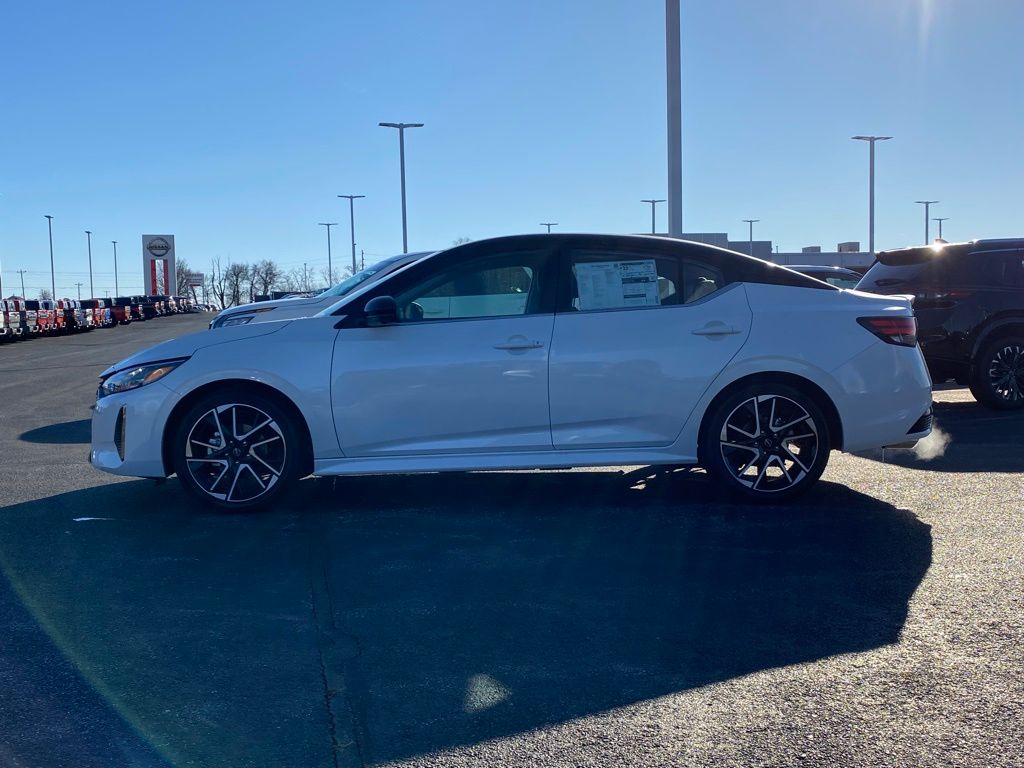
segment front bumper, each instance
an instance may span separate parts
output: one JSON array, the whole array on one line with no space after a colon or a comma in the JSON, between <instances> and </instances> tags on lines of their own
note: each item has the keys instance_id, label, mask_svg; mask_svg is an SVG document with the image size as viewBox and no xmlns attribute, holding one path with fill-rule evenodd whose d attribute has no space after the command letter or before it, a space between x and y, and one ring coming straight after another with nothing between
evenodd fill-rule
<instances>
[{"instance_id":1,"label":"front bumper","mask_svg":"<svg viewBox=\"0 0 1024 768\"><path fill-rule=\"evenodd\" d=\"M92 415L92 436L89 457L90 463L96 468L115 475L160 478L166 477L168 473L164 466L162 449L164 424L180 397L160 381L130 391L107 396L97 401Z\"/></svg>"}]
</instances>

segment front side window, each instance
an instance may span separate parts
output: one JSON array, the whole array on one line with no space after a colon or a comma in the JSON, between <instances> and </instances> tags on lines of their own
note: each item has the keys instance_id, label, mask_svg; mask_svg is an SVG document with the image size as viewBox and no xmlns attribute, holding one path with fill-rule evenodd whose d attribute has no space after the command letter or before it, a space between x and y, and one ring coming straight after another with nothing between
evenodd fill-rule
<instances>
[{"instance_id":1,"label":"front side window","mask_svg":"<svg viewBox=\"0 0 1024 768\"><path fill-rule=\"evenodd\" d=\"M540 275L546 255L546 251L526 251L507 254L497 254L450 266L396 296L400 320L408 321L462 319L524 315L539 312L541 279Z\"/></svg>"},{"instance_id":2,"label":"front side window","mask_svg":"<svg viewBox=\"0 0 1024 768\"><path fill-rule=\"evenodd\" d=\"M677 305L694 302L724 287L725 282L719 269L690 259L654 254L584 250L577 250L571 254L572 288L572 307L579 311L638 308Z\"/></svg>"}]
</instances>

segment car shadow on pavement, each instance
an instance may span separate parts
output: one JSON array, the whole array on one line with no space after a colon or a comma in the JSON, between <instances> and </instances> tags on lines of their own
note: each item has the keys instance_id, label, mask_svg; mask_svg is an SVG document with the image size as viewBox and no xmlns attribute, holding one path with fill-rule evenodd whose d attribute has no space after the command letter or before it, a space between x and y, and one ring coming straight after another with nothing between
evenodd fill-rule
<instances>
[{"instance_id":1,"label":"car shadow on pavement","mask_svg":"<svg viewBox=\"0 0 1024 768\"><path fill-rule=\"evenodd\" d=\"M701 472L644 469L626 473L611 471L385 476L303 481L285 506L262 513L227 515L196 508L177 487L133 480L0 508L0 561L42 626L110 702L173 763L234 764L244 760L261 764L376 764L505 736L755 672L898 643L911 598L931 564L931 529L911 513L835 484L821 483L803 501L780 508L723 503ZM107 518L75 523L87 514Z\"/></svg>"},{"instance_id":2,"label":"car shadow on pavement","mask_svg":"<svg viewBox=\"0 0 1024 768\"><path fill-rule=\"evenodd\" d=\"M91 437L91 419L82 419L48 425L27 431L20 435L19 439L27 442L49 444L89 444Z\"/></svg>"},{"instance_id":3,"label":"car shadow on pavement","mask_svg":"<svg viewBox=\"0 0 1024 768\"><path fill-rule=\"evenodd\" d=\"M909 468L943 472L1024 472L1024 411L999 412L985 408L972 401L934 402L935 428L949 438L942 452L932 458L922 458L913 450L872 451L858 454L864 457ZM933 434L930 440L942 439Z\"/></svg>"}]
</instances>

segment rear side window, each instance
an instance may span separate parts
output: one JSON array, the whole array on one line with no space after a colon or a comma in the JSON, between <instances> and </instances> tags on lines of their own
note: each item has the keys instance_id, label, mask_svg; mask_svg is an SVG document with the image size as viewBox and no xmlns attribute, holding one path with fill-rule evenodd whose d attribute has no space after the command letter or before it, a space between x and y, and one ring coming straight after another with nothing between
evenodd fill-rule
<instances>
[{"instance_id":1,"label":"rear side window","mask_svg":"<svg viewBox=\"0 0 1024 768\"><path fill-rule=\"evenodd\" d=\"M638 251L580 249L572 252L570 257L571 271L572 309L583 311L670 306L691 303L711 294L725 286L727 282L721 270L714 266L690 258Z\"/></svg>"}]
</instances>

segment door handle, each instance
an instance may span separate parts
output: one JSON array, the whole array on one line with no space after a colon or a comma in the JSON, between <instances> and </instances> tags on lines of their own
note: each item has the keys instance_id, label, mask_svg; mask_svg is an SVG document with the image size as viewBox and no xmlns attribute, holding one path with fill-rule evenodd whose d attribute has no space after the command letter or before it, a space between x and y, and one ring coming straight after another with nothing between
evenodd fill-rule
<instances>
[{"instance_id":1,"label":"door handle","mask_svg":"<svg viewBox=\"0 0 1024 768\"><path fill-rule=\"evenodd\" d=\"M544 346L542 342L538 341L529 341L525 340L494 345L494 349L512 351L534 349L542 348Z\"/></svg>"},{"instance_id":2,"label":"door handle","mask_svg":"<svg viewBox=\"0 0 1024 768\"><path fill-rule=\"evenodd\" d=\"M692 330L692 334L706 337L738 334L742 331L735 327L719 322L711 322L701 328Z\"/></svg>"}]
</instances>

